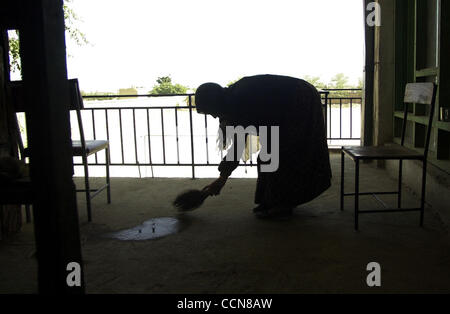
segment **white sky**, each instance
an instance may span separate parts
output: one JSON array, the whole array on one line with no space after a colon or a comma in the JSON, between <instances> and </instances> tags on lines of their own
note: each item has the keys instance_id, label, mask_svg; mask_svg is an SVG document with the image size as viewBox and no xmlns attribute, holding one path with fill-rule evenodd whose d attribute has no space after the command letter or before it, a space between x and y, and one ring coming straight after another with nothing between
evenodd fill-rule
<instances>
[{"instance_id":1,"label":"white sky","mask_svg":"<svg viewBox=\"0 0 450 314\"><path fill-rule=\"evenodd\" d=\"M112 91L134 85L151 88L158 76L171 75L174 82L193 87L209 81L224 85L243 76L266 73L288 75L301 78L305 75L320 76L326 83L334 75L341 72L350 77L350 82L356 84L363 71L363 0L157 0L73 0L73 9L83 21L78 26L86 35L91 44L80 47L69 41L67 45L70 56L68 60L69 77L78 77L83 91Z\"/></svg>"}]
</instances>

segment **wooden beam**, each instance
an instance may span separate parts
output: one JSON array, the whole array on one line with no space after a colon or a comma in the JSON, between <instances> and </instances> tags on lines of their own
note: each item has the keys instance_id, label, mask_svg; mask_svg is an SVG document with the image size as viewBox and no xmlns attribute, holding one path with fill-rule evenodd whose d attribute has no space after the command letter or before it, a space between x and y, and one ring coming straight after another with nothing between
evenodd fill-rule
<instances>
[{"instance_id":1,"label":"wooden beam","mask_svg":"<svg viewBox=\"0 0 450 314\"><path fill-rule=\"evenodd\" d=\"M4 30L7 29L18 29L20 22L20 0L13 1L7 0L2 0L0 3L0 28Z\"/></svg>"},{"instance_id":2,"label":"wooden beam","mask_svg":"<svg viewBox=\"0 0 450 314\"><path fill-rule=\"evenodd\" d=\"M395 11L395 110L403 111L403 100L406 84L415 80L414 71L414 58L415 14L415 0L403 0L401 1L396 1Z\"/></svg>"},{"instance_id":3,"label":"wooden beam","mask_svg":"<svg viewBox=\"0 0 450 314\"><path fill-rule=\"evenodd\" d=\"M365 19L367 15L366 7L370 1L368 0L364 0L363 11L364 9L364 19L365 41L365 55L364 80L363 101L361 130L362 136L361 135L362 145L369 146L373 144L374 113L374 59L375 55L374 52L375 34L374 27L368 26Z\"/></svg>"},{"instance_id":4,"label":"wooden beam","mask_svg":"<svg viewBox=\"0 0 450 314\"><path fill-rule=\"evenodd\" d=\"M26 94L28 134L30 153L30 170L35 202L33 206L38 267L39 292L47 294L68 294L84 292L83 269L80 244L78 214L76 202L75 188L72 178L73 167L69 113L69 93L68 89L65 45L63 4L62 0L35 0L22 2L23 23L20 28L21 34L20 38L23 80ZM72 262L77 262L81 267L81 286L67 286L66 279L69 273L66 266Z\"/></svg>"},{"instance_id":5,"label":"wooden beam","mask_svg":"<svg viewBox=\"0 0 450 314\"><path fill-rule=\"evenodd\" d=\"M439 83L440 87L439 92L439 104L441 107L450 108L450 60L449 56L450 52L450 40L448 39L448 35L450 31L450 2L445 0L440 2L441 5L440 10L440 32L439 63Z\"/></svg>"},{"instance_id":6,"label":"wooden beam","mask_svg":"<svg viewBox=\"0 0 450 314\"><path fill-rule=\"evenodd\" d=\"M8 66L9 62L8 55L8 47L6 37L6 30L2 29L0 32L0 157L17 157L17 146L14 139L12 129L12 121L10 104L6 100L6 83L9 76ZM16 205L10 205L16 203L8 202L7 200L11 195L11 184L0 184L0 240L16 233L20 231L22 224L21 207ZM21 190L17 196L22 196Z\"/></svg>"}]
</instances>

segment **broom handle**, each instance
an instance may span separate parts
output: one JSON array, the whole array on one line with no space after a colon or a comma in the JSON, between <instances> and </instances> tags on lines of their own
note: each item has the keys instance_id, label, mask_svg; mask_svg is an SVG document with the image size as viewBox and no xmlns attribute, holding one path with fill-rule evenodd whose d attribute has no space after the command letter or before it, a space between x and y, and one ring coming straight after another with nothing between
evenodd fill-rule
<instances>
[{"instance_id":1,"label":"broom handle","mask_svg":"<svg viewBox=\"0 0 450 314\"><path fill-rule=\"evenodd\" d=\"M203 191L207 188L206 187L201 191L203 195L202 200L203 201L207 199L210 195L204 192L206 191Z\"/></svg>"},{"instance_id":2,"label":"broom handle","mask_svg":"<svg viewBox=\"0 0 450 314\"><path fill-rule=\"evenodd\" d=\"M209 187L212 186L219 184L217 183L221 184L221 186L217 195L220 194L220 191L226 183L228 178L229 177L221 176L219 178L214 181L214 182L209 185L206 186L200 191L203 192ZM207 196L211 195L212 194L208 194Z\"/></svg>"}]
</instances>

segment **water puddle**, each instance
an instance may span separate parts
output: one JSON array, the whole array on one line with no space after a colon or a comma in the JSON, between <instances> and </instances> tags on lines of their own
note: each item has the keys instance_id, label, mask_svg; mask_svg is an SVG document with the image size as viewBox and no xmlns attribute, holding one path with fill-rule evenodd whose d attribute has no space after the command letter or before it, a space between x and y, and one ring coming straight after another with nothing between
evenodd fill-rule
<instances>
[{"instance_id":1,"label":"water puddle","mask_svg":"<svg viewBox=\"0 0 450 314\"><path fill-rule=\"evenodd\" d=\"M166 217L160 218L154 218L146 221L142 224L132 228L119 231L106 235L106 237L115 239L123 241L137 241L158 239L179 232L180 228L180 223L178 219L174 218Z\"/></svg>"}]
</instances>

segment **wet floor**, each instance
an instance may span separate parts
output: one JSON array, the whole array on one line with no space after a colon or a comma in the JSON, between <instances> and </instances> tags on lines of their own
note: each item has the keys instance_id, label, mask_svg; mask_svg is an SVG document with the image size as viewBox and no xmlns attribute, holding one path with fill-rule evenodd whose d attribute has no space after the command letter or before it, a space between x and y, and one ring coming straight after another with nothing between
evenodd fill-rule
<instances>
[{"instance_id":1,"label":"wet floor","mask_svg":"<svg viewBox=\"0 0 450 314\"><path fill-rule=\"evenodd\" d=\"M120 231L114 232L106 235L106 237L115 239L123 241L138 241L158 239L164 237L180 232L180 222L178 219L169 217L162 217L160 218L154 218L146 221L140 225L129 229L125 229Z\"/></svg>"}]
</instances>

